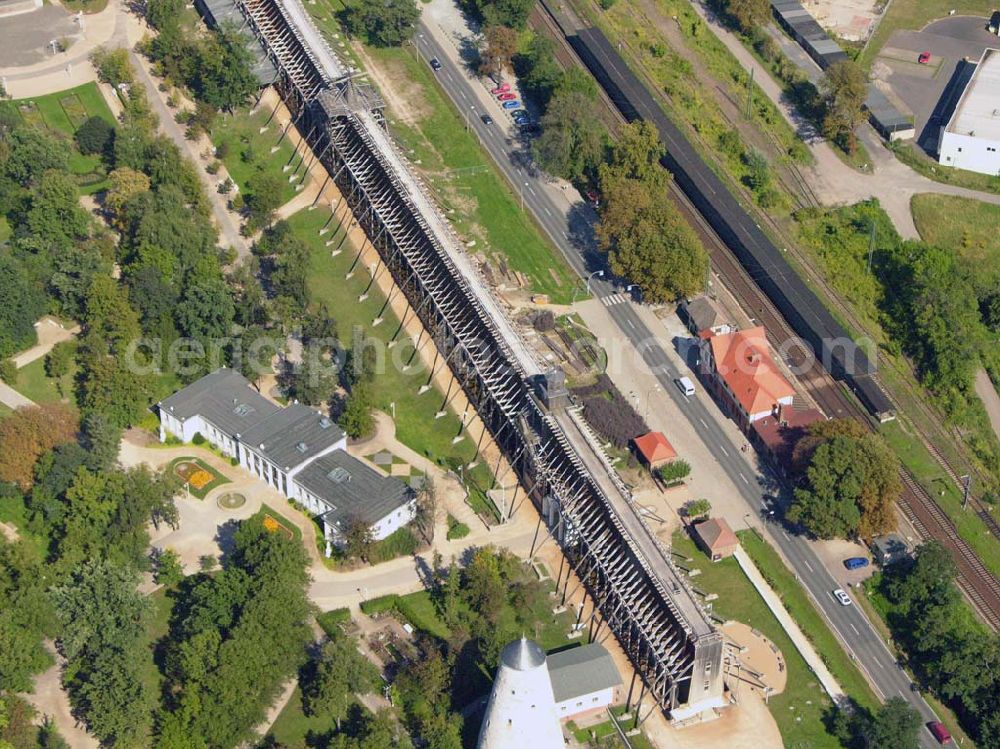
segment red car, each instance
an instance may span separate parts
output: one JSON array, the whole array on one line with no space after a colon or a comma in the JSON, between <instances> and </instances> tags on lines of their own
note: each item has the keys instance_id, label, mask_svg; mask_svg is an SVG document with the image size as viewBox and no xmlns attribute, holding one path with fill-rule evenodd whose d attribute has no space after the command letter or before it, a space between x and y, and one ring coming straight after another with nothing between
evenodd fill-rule
<instances>
[{"instance_id":1,"label":"red car","mask_svg":"<svg viewBox=\"0 0 1000 749\"><path fill-rule=\"evenodd\" d=\"M938 721L932 721L927 724L928 729L939 743L943 745L952 743L952 740L950 734L944 725Z\"/></svg>"},{"instance_id":2,"label":"red car","mask_svg":"<svg viewBox=\"0 0 1000 749\"><path fill-rule=\"evenodd\" d=\"M517 99L517 95L513 93L509 92L505 92L498 95L498 99L503 102L506 101L512 101Z\"/></svg>"},{"instance_id":3,"label":"red car","mask_svg":"<svg viewBox=\"0 0 1000 749\"><path fill-rule=\"evenodd\" d=\"M505 82L492 89L491 92L492 94L496 95L508 92L510 89L510 84Z\"/></svg>"},{"instance_id":4,"label":"red car","mask_svg":"<svg viewBox=\"0 0 1000 749\"><path fill-rule=\"evenodd\" d=\"M928 50L923 52L918 55L918 63L923 64L928 64L931 58L931 54Z\"/></svg>"}]
</instances>

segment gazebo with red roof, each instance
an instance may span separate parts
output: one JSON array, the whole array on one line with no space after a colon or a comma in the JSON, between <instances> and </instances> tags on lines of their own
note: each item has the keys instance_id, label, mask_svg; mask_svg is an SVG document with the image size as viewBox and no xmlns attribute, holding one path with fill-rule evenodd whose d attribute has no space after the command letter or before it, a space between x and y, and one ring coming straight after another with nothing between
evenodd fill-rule
<instances>
[{"instance_id":1,"label":"gazebo with red roof","mask_svg":"<svg viewBox=\"0 0 1000 749\"><path fill-rule=\"evenodd\" d=\"M637 453L642 460L646 463L651 470L655 470L673 460L677 457L677 453L663 433L655 431L651 431L632 440Z\"/></svg>"}]
</instances>

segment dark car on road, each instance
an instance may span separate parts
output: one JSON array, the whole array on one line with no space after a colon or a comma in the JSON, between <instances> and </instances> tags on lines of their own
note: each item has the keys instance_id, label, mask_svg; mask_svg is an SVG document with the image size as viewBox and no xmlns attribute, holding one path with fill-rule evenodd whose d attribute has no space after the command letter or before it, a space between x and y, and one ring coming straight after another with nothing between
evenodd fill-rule
<instances>
[{"instance_id":1,"label":"dark car on road","mask_svg":"<svg viewBox=\"0 0 1000 749\"><path fill-rule=\"evenodd\" d=\"M480 117L481 121L486 125L492 125L494 121L492 117L488 114L482 114Z\"/></svg>"},{"instance_id":2,"label":"dark car on road","mask_svg":"<svg viewBox=\"0 0 1000 749\"><path fill-rule=\"evenodd\" d=\"M433 70L437 71L441 70L442 66L441 62L436 57L430 59L429 64Z\"/></svg>"}]
</instances>

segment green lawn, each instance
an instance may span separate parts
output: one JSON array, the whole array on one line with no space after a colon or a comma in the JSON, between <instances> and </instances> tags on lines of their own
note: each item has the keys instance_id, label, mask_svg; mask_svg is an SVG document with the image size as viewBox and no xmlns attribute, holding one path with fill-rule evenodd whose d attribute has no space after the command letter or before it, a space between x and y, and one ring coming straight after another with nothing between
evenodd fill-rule
<instances>
[{"instance_id":1,"label":"green lawn","mask_svg":"<svg viewBox=\"0 0 1000 749\"><path fill-rule=\"evenodd\" d=\"M1000 193L1000 177L988 175L959 168L943 166L912 142L897 141L889 147L899 160L910 167L923 176L938 182L985 192Z\"/></svg>"},{"instance_id":2,"label":"green lawn","mask_svg":"<svg viewBox=\"0 0 1000 749\"><path fill-rule=\"evenodd\" d=\"M295 540L301 542L302 538L302 534L298 526L292 523L271 507L265 503L262 503L261 509L253 515L251 519L261 517L265 518L270 517L276 521Z\"/></svg>"},{"instance_id":3,"label":"green lawn","mask_svg":"<svg viewBox=\"0 0 1000 749\"><path fill-rule=\"evenodd\" d=\"M147 651L143 658L141 672L142 678L147 687L150 694L160 694L163 676L156 662L155 650L159 641L167 635L169 627L169 621L175 600L171 592L165 588L161 588L149 596L150 614L146 624L146 635Z\"/></svg>"},{"instance_id":4,"label":"green lawn","mask_svg":"<svg viewBox=\"0 0 1000 749\"><path fill-rule=\"evenodd\" d=\"M277 745L285 746L291 749L305 749L307 737L310 733L317 734L324 734L336 726L330 716L306 716L303 710L301 692L297 685L285 707L272 725L268 735L273 737Z\"/></svg>"},{"instance_id":5,"label":"green lawn","mask_svg":"<svg viewBox=\"0 0 1000 749\"><path fill-rule=\"evenodd\" d=\"M96 84L92 82L74 88L38 97L16 100L12 103L23 119L71 137L82 123L91 116L98 116L113 125L115 119ZM82 194L92 194L106 188L106 176L100 155L82 155L74 146L70 159L70 171L77 176Z\"/></svg>"},{"instance_id":6,"label":"green lawn","mask_svg":"<svg viewBox=\"0 0 1000 749\"><path fill-rule=\"evenodd\" d=\"M389 127L399 143L430 177L430 184L441 206L461 237L476 241L475 251L504 258L511 268L528 277L531 291L548 294L553 302L569 303L576 277L558 250L546 241L528 213L520 210L519 199L493 165L488 154L480 147L475 135L466 131L464 121L435 81L428 66L408 48L367 49L379 67L408 91L410 98L422 101L418 118L412 125L396 121Z\"/></svg>"},{"instance_id":7,"label":"green lawn","mask_svg":"<svg viewBox=\"0 0 1000 749\"><path fill-rule=\"evenodd\" d=\"M0 419L1 419L9 415L13 412L11 408L1 403L0 404Z\"/></svg>"},{"instance_id":8,"label":"green lawn","mask_svg":"<svg viewBox=\"0 0 1000 749\"><path fill-rule=\"evenodd\" d=\"M736 620L749 624L767 636L779 649L784 657L787 670L787 684L782 694L770 697L769 708L777 724L786 747L808 747L812 749L840 749L840 742L826 731L823 718L834 705L780 625L732 557L713 564L684 533L678 532L673 537L673 549L682 556L694 559L693 566L703 571L691 581L696 588L706 593L716 593L719 597L713 604L714 613L724 620Z\"/></svg>"},{"instance_id":9,"label":"green lawn","mask_svg":"<svg viewBox=\"0 0 1000 749\"><path fill-rule=\"evenodd\" d=\"M394 410L398 440L440 465L455 468L471 461L475 451L475 443L467 436L455 445L452 441L460 432L461 422L450 410L442 418L434 418L443 405L444 394L435 387L421 394L417 391L428 380L428 373L414 356L412 341L401 333L395 346L378 350L383 361L376 363L375 386L376 406L388 414ZM366 336L388 343L399 327L399 321L385 305L386 299L374 285L369 289L371 278L368 270L359 266L349 280L345 275L354 264L355 256L347 246L337 257L331 257L331 251L340 245L342 230L334 226L322 237L318 233L331 215L328 209L302 210L289 219L296 232L312 249L308 282L311 297L317 303L326 306L337 319L339 337L345 341L351 341L355 328L360 328ZM484 494L492 485L493 479L485 463L481 462L471 471L466 471L465 476L471 485L473 506L482 511L494 512ZM402 371L412 357L414 364L409 371ZM373 328L372 323L379 315L385 319ZM366 290L369 295L364 301L357 301ZM325 246L327 241L335 242L329 247Z\"/></svg>"},{"instance_id":10,"label":"green lawn","mask_svg":"<svg viewBox=\"0 0 1000 749\"><path fill-rule=\"evenodd\" d=\"M282 167L290 163L294 167L299 165L299 157L292 160L293 148L287 136L278 143L282 131L278 126L277 119L273 120L265 132L261 134L260 129L266 124L271 113L270 109L262 107L252 115L247 109L242 109L231 115L219 115L212 128L211 139L217 148L221 147L229 150L222 159L231 177L242 192L247 192L248 181L259 171L282 172ZM308 177L294 183L285 183L282 197L284 202L295 196L295 184L308 184ZM277 144L279 149L272 153L271 149ZM298 173L306 174L304 168ZM290 169L286 176L292 174Z\"/></svg>"},{"instance_id":11,"label":"green lawn","mask_svg":"<svg viewBox=\"0 0 1000 749\"><path fill-rule=\"evenodd\" d=\"M833 675L849 695L866 708L873 709L877 707L878 700L865 678L853 663L835 635L793 574L786 566L775 550L755 533L742 530L739 534L741 544L770 585L777 592L785 607L809 639Z\"/></svg>"},{"instance_id":12,"label":"green lawn","mask_svg":"<svg viewBox=\"0 0 1000 749\"><path fill-rule=\"evenodd\" d=\"M997 236L997 229L1000 225L1000 205L988 203L972 199L927 193L914 195L910 202L914 221L922 239L932 245L952 249L973 262L986 262L995 265L1000 262L1000 243Z\"/></svg>"},{"instance_id":13,"label":"green lawn","mask_svg":"<svg viewBox=\"0 0 1000 749\"><path fill-rule=\"evenodd\" d=\"M36 403L48 403L59 402L63 398L60 394L57 381L45 375L44 356L19 369L17 379L12 385L20 393ZM62 380L62 390L68 396L72 396L74 372L70 371Z\"/></svg>"}]
</instances>

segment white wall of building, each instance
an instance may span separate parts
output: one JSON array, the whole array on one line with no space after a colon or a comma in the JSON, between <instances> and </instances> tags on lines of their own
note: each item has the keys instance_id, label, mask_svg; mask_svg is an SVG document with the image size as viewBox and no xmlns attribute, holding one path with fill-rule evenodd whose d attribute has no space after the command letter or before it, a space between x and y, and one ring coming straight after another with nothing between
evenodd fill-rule
<instances>
[{"instance_id":1,"label":"white wall of building","mask_svg":"<svg viewBox=\"0 0 1000 749\"><path fill-rule=\"evenodd\" d=\"M942 129L939 145L939 163L945 165L986 174L993 176L1000 175L1000 140L993 140L952 132Z\"/></svg>"},{"instance_id":2,"label":"white wall of building","mask_svg":"<svg viewBox=\"0 0 1000 749\"><path fill-rule=\"evenodd\" d=\"M372 526L373 536L375 540L381 540L387 537L400 528L414 520L416 513L416 501L414 497L405 505L397 509L383 518Z\"/></svg>"},{"instance_id":3,"label":"white wall of building","mask_svg":"<svg viewBox=\"0 0 1000 749\"><path fill-rule=\"evenodd\" d=\"M605 689L593 692L556 703L556 714L560 720L571 718L581 713L596 709L602 709L614 704L614 687L609 687Z\"/></svg>"}]
</instances>

